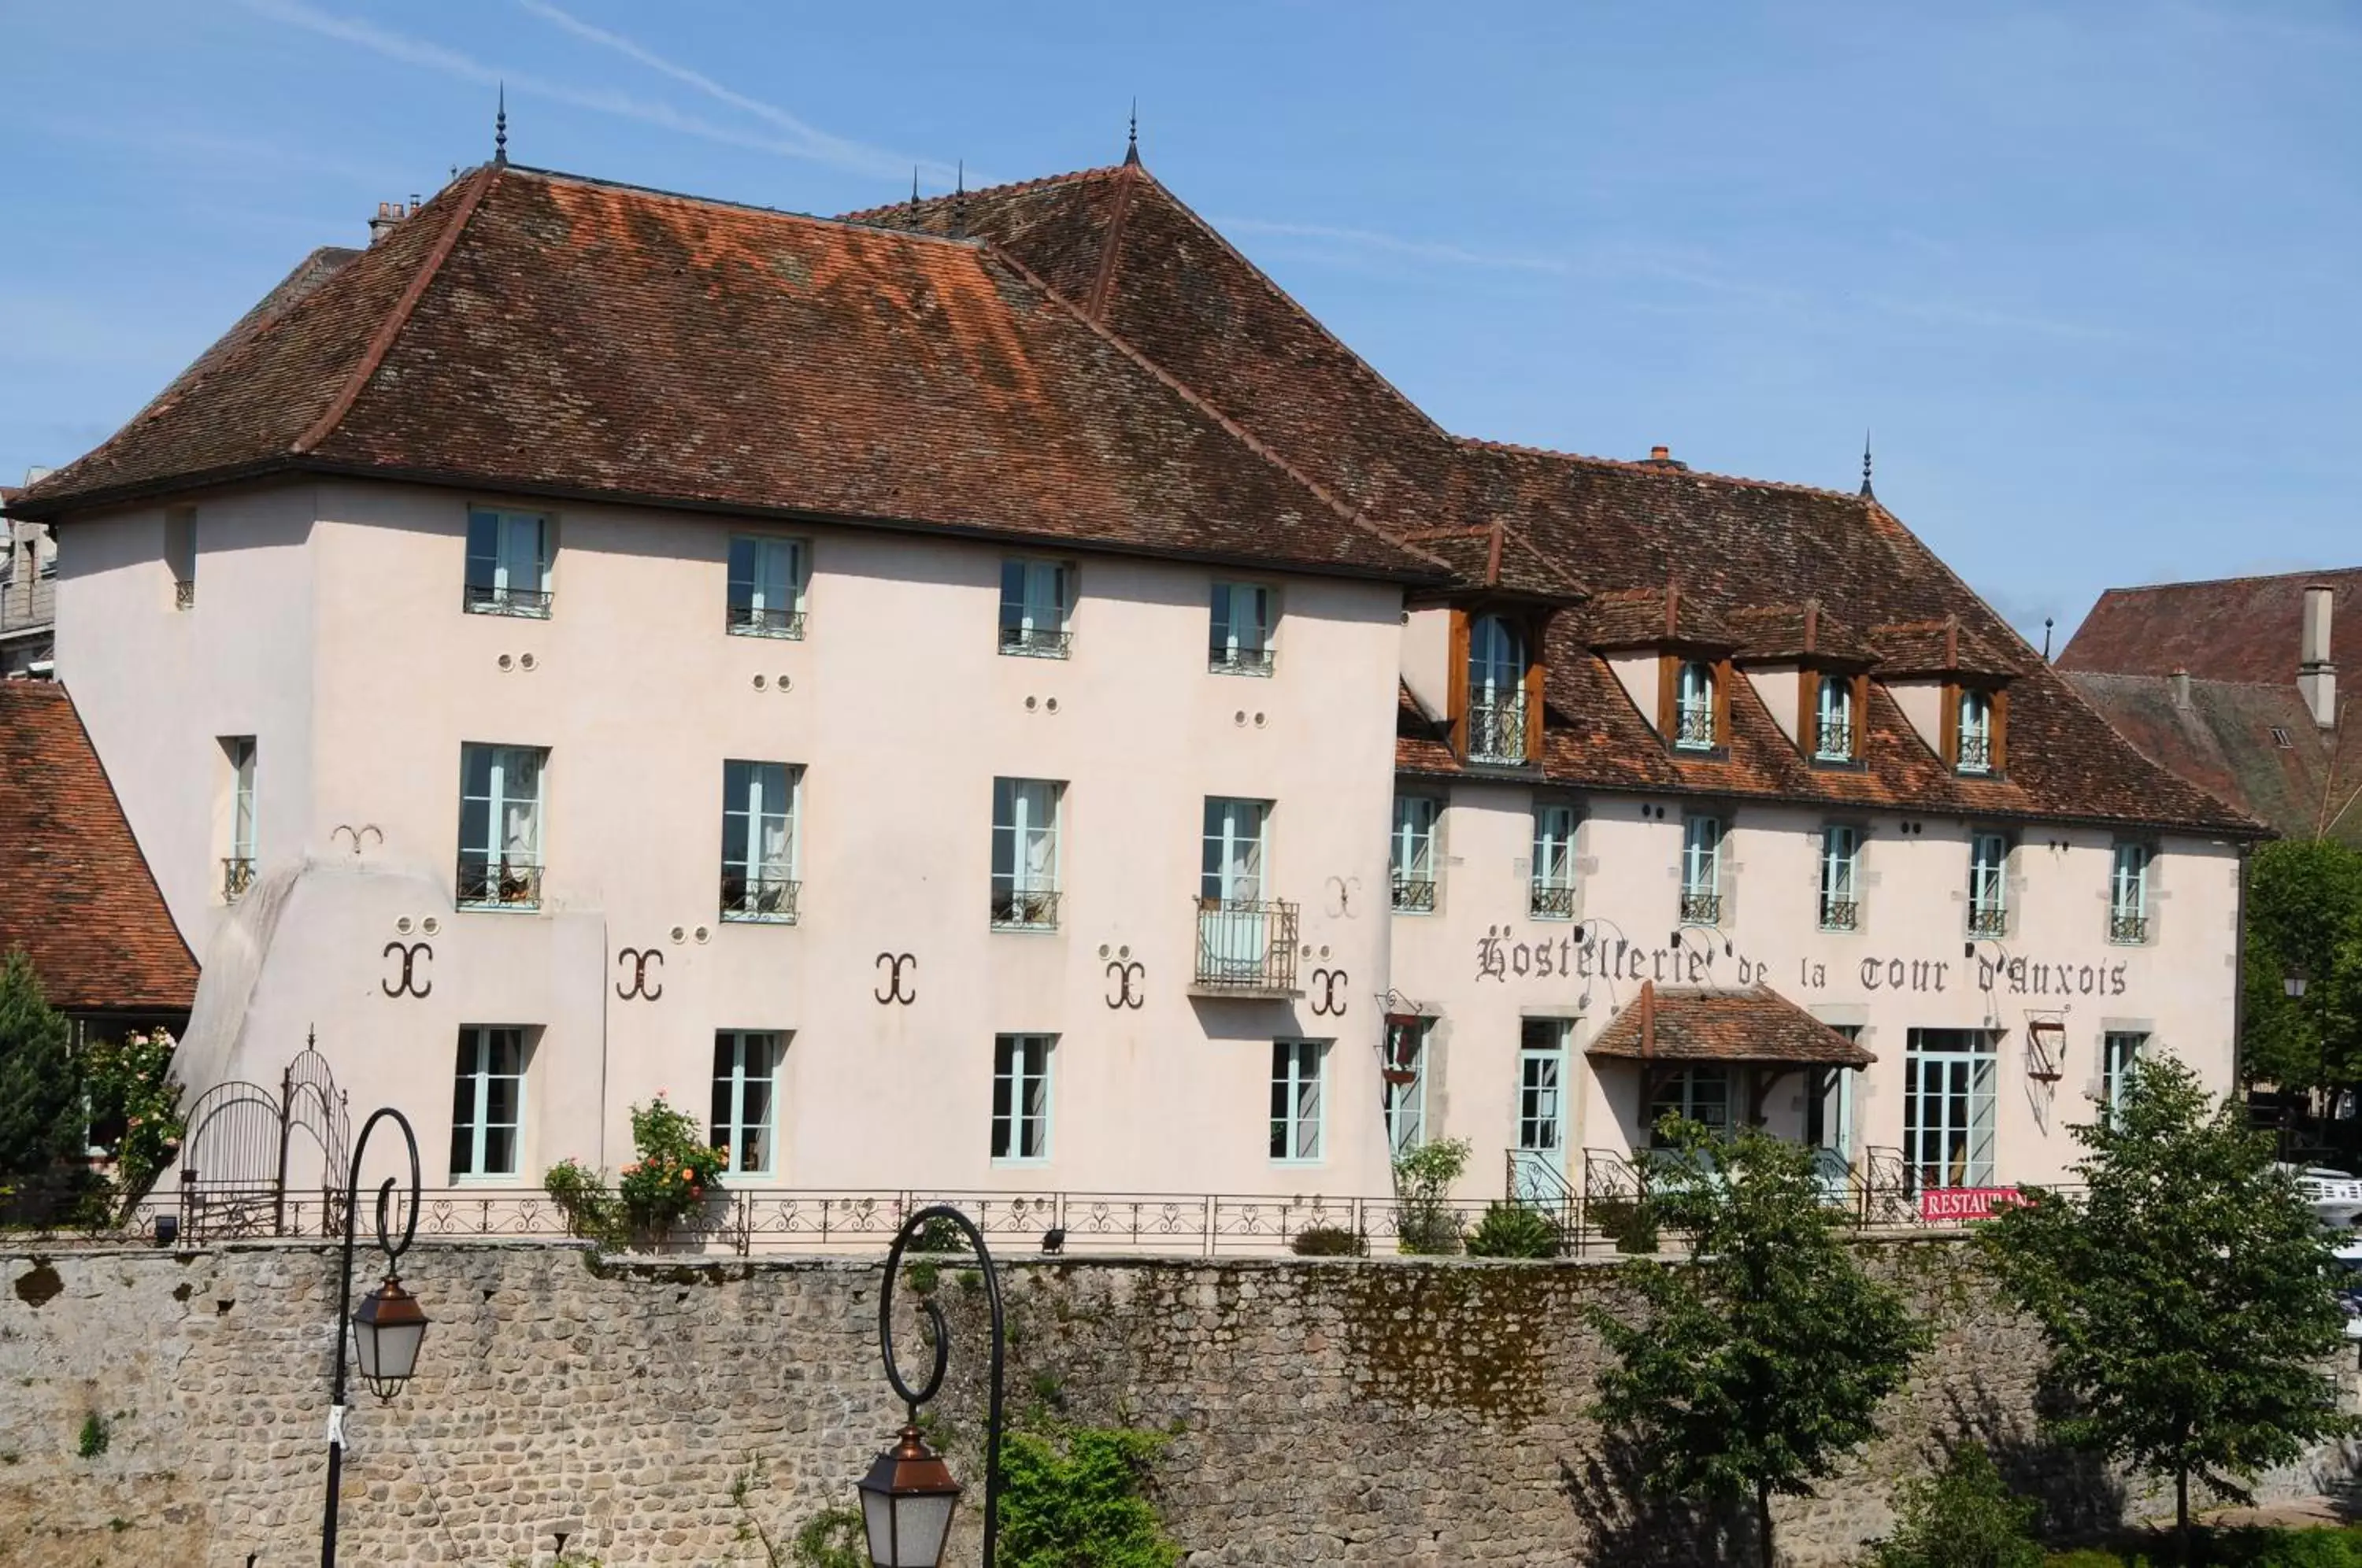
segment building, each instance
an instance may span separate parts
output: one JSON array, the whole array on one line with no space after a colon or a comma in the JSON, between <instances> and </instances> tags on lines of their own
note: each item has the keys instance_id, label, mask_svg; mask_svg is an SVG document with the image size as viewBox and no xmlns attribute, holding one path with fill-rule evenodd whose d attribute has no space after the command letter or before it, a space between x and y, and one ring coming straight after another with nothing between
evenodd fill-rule
<instances>
[{"instance_id":1,"label":"building","mask_svg":"<svg viewBox=\"0 0 2362 1568\"><path fill-rule=\"evenodd\" d=\"M6 545L6 556L0 558L0 678L48 675L53 653L55 547L47 526L39 523L10 521L0 531L0 544ZM0 486L0 509L5 509L22 491L17 487ZM35 481L49 470L36 468L28 474L28 483Z\"/></svg>"},{"instance_id":2,"label":"building","mask_svg":"<svg viewBox=\"0 0 2362 1568\"><path fill-rule=\"evenodd\" d=\"M2104 592L2058 657L2058 667L2086 699L2146 755L2292 838L2333 837L2362 846L2362 739L2352 691L2340 695L2332 638L2335 624L2362 625L2362 568L2339 570L2113 589Z\"/></svg>"},{"instance_id":3,"label":"building","mask_svg":"<svg viewBox=\"0 0 2362 1568\"><path fill-rule=\"evenodd\" d=\"M69 1017L80 1038L113 1038L161 1026L177 1035L185 1025L197 986L197 966L160 895L72 701L63 688L47 681L0 680L0 954L24 949L41 981L49 1004Z\"/></svg>"},{"instance_id":4,"label":"building","mask_svg":"<svg viewBox=\"0 0 2362 1568\"><path fill-rule=\"evenodd\" d=\"M12 504L61 533L59 659L179 925L207 958L184 1057L192 1082L273 1076L311 1026L357 1104L400 1103L454 1186L526 1187L555 1159L628 1160L626 1108L662 1091L710 1116L749 1184L792 1188L1384 1194L1397 1144L1466 1136L1482 1153L1470 1192L1615 1190L1661 1109L1812 1138L1841 1172L1901 1189L1978 1189L2058 1174L2078 1121L2139 1050L2172 1047L2228 1085L2241 849L2261 828L2128 747L1871 494L1823 491L1469 441L1437 427L1128 157L1123 166L824 221L491 163L391 222L365 252L320 252L127 429Z\"/></svg>"}]
</instances>

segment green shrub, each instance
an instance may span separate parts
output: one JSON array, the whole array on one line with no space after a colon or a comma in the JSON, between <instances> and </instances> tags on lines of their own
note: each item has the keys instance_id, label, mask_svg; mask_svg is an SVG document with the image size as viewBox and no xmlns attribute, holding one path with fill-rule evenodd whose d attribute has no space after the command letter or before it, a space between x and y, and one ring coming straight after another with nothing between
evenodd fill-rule
<instances>
[{"instance_id":1,"label":"green shrub","mask_svg":"<svg viewBox=\"0 0 2362 1568\"><path fill-rule=\"evenodd\" d=\"M1939 1474L1905 1482L1896 1494L1897 1529L1877 1546L1872 1560L1877 1568L2042 1568L2043 1553L2030 1535L2039 1504L2014 1496L1982 1445L1960 1448Z\"/></svg>"},{"instance_id":2,"label":"green shrub","mask_svg":"<svg viewBox=\"0 0 2362 1568\"><path fill-rule=\"evenodd\" d=\"M2254 1568L2362 1568L2362 1532L2346 1529L2243 1531L2238 1534L2249 1540L2239 1544L2252 1544L2254 1554L2241 1558L2235 1545L2231 1553L2218 1553L2225 1562L2243 1562Z\"/></svg>"},{"instance_id":3,"label":"green shrub","mask_svg":"<svg viewBox=\"0 0 2362 1568\"><path fill-rule=\"evenodd\" d=\"M103 1417L94 1411L87 1414L81 1429L77 1445L79 1456L85 1460L98 1457L107 1452L111 1441L111 1434L108 1424Z\"/></svg>"},{"instance_id":4,"label":"green shrub","mask_svg":"<svg viewBox=\"0 0 2362 1568\"><path fill-rule=\"evenodd\" d=\"M639 1157L622 1170L619 1189L626 1220L636 1236L659 1241L682 1219L702 1208L706 1194L726 1165L725 1151L704 1142L698 1123L687 1114L670 1106L660 1092L654 1101L630 1108L634 1143Z\"/></svg>"},{"instance_id":5,"label":"green shrub","mask_svg":"<svg viewBox=\"0 0 2362 1568\"><path fill-rule=\"evenodd\" d=\"M1488 1207L1465 1243L1468 1254L1478 1257L1538 1259L1554 1257L1562 1251L1563 1237L1561 1226L1545 1213L1529 1206L1496 1200Z\"/></svg>"},{"instance_id":6,"label":"green shrub","mask_svg":"<svg viewBox=\"0 0 2362 1568\"><path fill-rule=\"evenodd\" d=\"M571 1235L607 1244L620 1244L626 1237L622 1206L605 1184L602 1174L570 1157L549 1168L545 1175L543 1187L564 1217Z\"/></svg>"},{"instance_id":7,"label":"green shrub","mask_svg":"<svg viewBox=\"0 0 2362 1568\"><path fill-rule=\"evenodd\" d=\"M1010 1432L1004 1440L999 1560L1009 1568L1175 1568L1183 1557L1180 1548L1165 1535L1155 1510L1142 1494L1155 1459L1171 1440L1162 1433L1120 1429L1054 1428L1043 1433Z\"/></svg>"},{"instance_id":8,"label":"green shrub","mask_svg":"<svg viewBox=\"0 0 2362 1568\"><path fill-rule=\"evenodd\" d=\"M811 1517L798 1530L792 1541L792 1560L798 1568L871 1568L863 1516L857 1509L837 1507Z\"/></svg>"},{"instance_id":9,"label":"green shrub","mask_svg":"<svg viewBox=\"0 0 2362 1568\"><path fill-rule=\"evenodd\" d=\"M955 1222L948 1218L938 1216L926 1221L912 1237L906 1250L911 1253L944 1253L968 1251L968 1242Z\"/></svg>"},{"instance_id":10,"label":"green shrub","mask_svg":"<svg viewBox=\"0 0 2362 1568\"><path fill-rule=\"evenodd\" d=\"M167 1070L175 1045L170 1034L160 1027L149 1033L134 1031L120 1042L102 1041L85 1047L81 1063L91 1122L91 1141L111 1149L116 1163L116 1185L126 1209L149 1192L156 1176L176 1154L186 1127L179 1112L180 1088L168 1080Z\"/></svg>"},{"instance_id":11,"label":"green shrub","mask_svg":"<svg viewBox=\"0 0 2362 1568\"><path fill-rule=\"evenodd\" d=\"M1608 1198L1591 1200L1586 1207L1588 1220L1621 1253L1635 1254L1655 1253L1660 1248L1656 1215L1645 1199Z\"/></svg>"},{"instance_id":12,"label":"green shrub","mask_svg":"<svg viewBox=\"0 0 2362 1568\"><path fill-rule=\"evenodd\" d=\"M1368 1250L1367 1238L1362 1234L1340 1226L1321 1225L1308 1228L1297 1235L1291 1244L1291 1250L1299 1256L1366 1256Z\"/></svg>"},{"instance_id":13,"label":"green shrub","mask_svg":"<svg viewBox=\"0 0 2362 1568\"><path fill-rule=\"evenodd\" d=\"M1442 1140L1426 1143L1396 1154L1393 1166L1394 1184L1399 1205L1396 1215L1397 1248L1406 1254L1441 1255L1459 1252L1462 1242L1462 1223L1449 1198L1451 1187L1464 1174L1473 1149L1468 1140Z\"/></svg>"}]
</instances>

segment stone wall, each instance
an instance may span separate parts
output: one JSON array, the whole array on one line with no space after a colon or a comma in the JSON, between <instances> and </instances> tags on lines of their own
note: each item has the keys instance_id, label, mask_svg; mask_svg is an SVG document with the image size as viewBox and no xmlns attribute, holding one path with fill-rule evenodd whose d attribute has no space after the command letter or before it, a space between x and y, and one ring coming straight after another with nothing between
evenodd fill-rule
<instances>
[{"instance_id":1,"label":"stone wall","mask_svg":"<svg viewBox=\"0 0 2362 1568\"><path fill-rule=\"evenodd\" d=\"M1613 1269L1588 1264L1024 1259L1006 1266L1011 1410L1049 1406L1080 1420L1167 1428L1175 1436L1157 1471L1161 1507L1193 1563L1687 1563L1735 1560L1707 1520L1638 1508L1584 1409L1602 1353L1584 1309L1614 1300ZM762 1564L750 1522L782 1539L812 1512L851 1501L852 1483L900 1421L876 1362L878 1265L835 1261L695 1264L601 1262L572 1246L420 1245L403 1273L435 1319L418 1379L390 1407L359 1394L348 1427L342 1558L350 1563L546 1563L558 1529L607 1563ZM0 1562L44 1568L101 1564L289 1564L316 1561L335 1257L319 1245L250 1244L182 1255L146 1251L0 1256ZM1940 1324L1939 1339L1879 1442L1818 1498L1783 1502L1780 1530L1796 1563L1837 1562L1885 1525L1891 1485L1966 1433L1991 1442L2020 1476L2109 1508L2115 1495L2040 1448L2030 1434L2036 1337L1987 1299L1951 1244L1923 1241L1878 1249ZM949 1261L932 1284L953 1315L955 1375L939 1408L973 1502L979 1499L979 1281ZM92 1416L106 1428L105 1452L84 1458L79 1440ZM973 1562L977 1508L963 1506L966 1555ZM2298 1474L2276 1479L2280 1490L2318 1489Z\"/></svg>"}]
</instances>

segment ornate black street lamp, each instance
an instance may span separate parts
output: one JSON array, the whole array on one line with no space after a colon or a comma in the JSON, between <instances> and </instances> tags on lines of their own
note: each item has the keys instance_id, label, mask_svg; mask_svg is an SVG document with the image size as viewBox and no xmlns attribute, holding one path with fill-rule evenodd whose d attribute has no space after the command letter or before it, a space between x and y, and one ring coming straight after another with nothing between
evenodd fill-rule
<instances>
[{"instance_id":1,"label":"ornate black street lamp","mask_svg":"<svg viewBox=\"0 0 2362 1568\"><path fill-rule=\"evenodd\" d=\"M365 1123L354 1148L345 1198L340 1294L337 1316L337 1349L329 1424L326 1499L321 1542L321 1568L335 1568L347 1393L347 1313L350 1307L355 1241L359 1226L359 1184L369 1136L381 1121L391 1118L403 1135L410 1164L409 1203L399 1242L388 1233L396 1180L388 1176L379 1188L375 1213L376 1244L385 1254L386 1271L381 1285L350 1311L350 1337L363 1379L381 1401L392 1399L413 1374L429 1320L415 1297L403 1288L395 1271L398 1261L414 1239L422 1191L419 1153L411 1126L400 1111L387 1106L373 1112Z\"/></svg>"},{"instance_id":2,"label":"ornate black street lamp","mask_svg":"<svg viewBox=\"0 0 2362 1568\"><path fill-rule=\"evenodd\" d=\"M907 1421L894 1445L879 1455L858 1485L870 1559L877 1568L936 1568L941 1563L961 1488L942 1459L927 1449L917 1426L920 1408L937 1394L948 1365L949 1338L944 1316L933 1298L921 1298L933 1345L933 1366L923 1386L913 1392L897 1367L893 1345L893 1297L905 1250L933 1220L944 1220L963 1231L978 1258L989 1305L989 1378L986 1444L986 1480L982 1568L995 1568L1002 1419L1004 1340L1002 1300L996 1269L980 1231L962 1211L945 1205L931 1205L911 1215L902 1225L889 1253L879 1309L880 1352L888 1380L907 1408Z\"/></svg>"}]
</instances>

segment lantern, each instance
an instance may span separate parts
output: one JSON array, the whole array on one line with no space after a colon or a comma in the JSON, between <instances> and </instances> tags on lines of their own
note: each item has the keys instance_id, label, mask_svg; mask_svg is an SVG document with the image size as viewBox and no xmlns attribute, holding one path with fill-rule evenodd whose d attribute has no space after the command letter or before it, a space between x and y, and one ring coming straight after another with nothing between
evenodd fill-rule
<instances>
[{"instance_id":1,"label":"lantern","mask_svg":"<svg viewBox=\"0 0 2362 1568\"><path fill-rule=\"evenodd\" d=\"M359 1375L381 1400L391 1400L413 1374L429 1320L415 1298L403 1288L397 1277L388 1275L378 1289L369 1292L351 1317Z\"/></svg>"},{"instance_id":2,"label":"lantern","mask_svg":"<svg viewBox=\"0 0 2362 1568\"><path fill-rule=\"evenodd\" d=\"M943 1461L926 1448L915 1426L905 1426L896 1445L877 1457L866 1475L858 1483L870 1559L877 1568L937 1568L943 1560L953 1516L961 1490Z\"/></svg>"}]
</instances>

